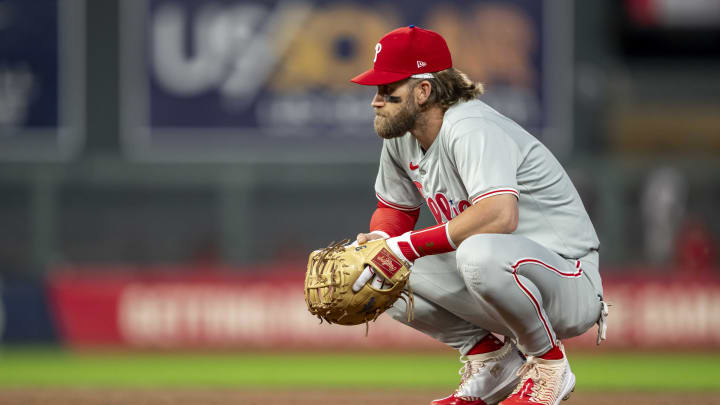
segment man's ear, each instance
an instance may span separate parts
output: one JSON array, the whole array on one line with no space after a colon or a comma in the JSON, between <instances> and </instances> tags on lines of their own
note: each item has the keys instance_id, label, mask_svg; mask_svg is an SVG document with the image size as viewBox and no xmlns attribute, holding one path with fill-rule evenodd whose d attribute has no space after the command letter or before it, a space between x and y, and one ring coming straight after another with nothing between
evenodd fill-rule
<instances>
[{"instance_id":1,"label":"man's ear","mask_svg":"<svg viewBox=\"0 0 720 405\"><path fill-rule=\"evenodd\" d=\"M423 80L415 86L414 91L414 96L416 101L418 105L424 105L427 101L430 96L432 90L432 86L428 80Z\"/></svg>"}]
</instances>

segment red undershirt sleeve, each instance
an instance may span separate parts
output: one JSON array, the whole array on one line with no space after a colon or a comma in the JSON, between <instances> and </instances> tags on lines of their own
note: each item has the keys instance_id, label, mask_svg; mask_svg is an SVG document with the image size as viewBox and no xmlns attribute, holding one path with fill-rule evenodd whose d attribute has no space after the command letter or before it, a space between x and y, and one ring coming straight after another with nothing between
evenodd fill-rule
<instances>
[{"instance_id":1,"label":"red undershirt sleeve","mask_svg":"<svg viewBox=\"0 0 720 405\"><path fill-rule=\"evenodd\" d=\"M420 208L409 211L402 211L391 207L378 200L377 207L371 218L370 225L370 231L380 230L386 233L391 237L398 236L406 232L414 229L419 217L420 212Z\"/></svg>"}]
</instances>

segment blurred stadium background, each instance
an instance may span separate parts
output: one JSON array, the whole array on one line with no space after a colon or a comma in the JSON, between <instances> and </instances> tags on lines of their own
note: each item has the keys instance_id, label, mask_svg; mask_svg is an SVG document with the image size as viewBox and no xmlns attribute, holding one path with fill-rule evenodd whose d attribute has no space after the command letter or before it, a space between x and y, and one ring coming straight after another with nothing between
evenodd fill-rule
<instances>
[{"instance_id":1,"label":"blurred stadium background","mask_svg":"<svg viewBox=\"0 0 720 405\"><path fill-rule=\"evenodd\" d=\"M380 143L372 130L371 89L350 85L349 78L369 67L374 45L383 34L401 25L415 24L438 31L448 39L456 66L487 86L483 99L527 128L553 150L572 176L599 234L607 299L612 302L608 342L595 351L594 328L568 345L578 356L579 391L720 391L720 74L720 0L479 0L473 1L181 0L0 0L0 400L18 401L35 386L289 388L307 384L317 390L365 387L434 389L439 395L455 386L456 359L450 351L404 327L382 319L369 329L320 326L305 310L301 286L308 251L365 230L375 205L373 187ZM387 372L400 378L393 384L372 374L377 362L392 366L388 350L405 352ZM361 364L352 375L329 369L348 348L347 364ZM657 361L658 352L669 357L673 372ZM423 208L421 224L433 223L431 212ZM286 374L266 365L281 363Z\"/></svg>"}]
</instances>

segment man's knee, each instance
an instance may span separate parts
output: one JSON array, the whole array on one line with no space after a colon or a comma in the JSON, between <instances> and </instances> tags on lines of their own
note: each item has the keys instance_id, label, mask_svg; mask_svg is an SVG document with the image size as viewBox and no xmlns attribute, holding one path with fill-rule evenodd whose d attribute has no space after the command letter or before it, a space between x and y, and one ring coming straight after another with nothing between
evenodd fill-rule
<instances>
[{"instance_id":1,"label":"man's knee","mask_svg":"<svg viewBox=\"0 0 720 405\"><path fill-rule=\"evenodd\" d=\"M484 268L495 268L502 267L504 261L502 245L502 235L490 234L477 234L469 237L458 246L456 257L459 268L466 266Z\"/></svg>"},{"instance_id":2,"label":"man's knee","mask_svg":"<svg viewBox=\"0 0 720 405\"><path fill-rule=\"evenodd\" d=\"M474 235L466 239L457 249L457 264L467 286L474 291L482 295L487 295L500 288L507 280L507 261L504 256L502 248L502 236L496 235L489 234L485 235Z\"/></svg>"}]
</instances>

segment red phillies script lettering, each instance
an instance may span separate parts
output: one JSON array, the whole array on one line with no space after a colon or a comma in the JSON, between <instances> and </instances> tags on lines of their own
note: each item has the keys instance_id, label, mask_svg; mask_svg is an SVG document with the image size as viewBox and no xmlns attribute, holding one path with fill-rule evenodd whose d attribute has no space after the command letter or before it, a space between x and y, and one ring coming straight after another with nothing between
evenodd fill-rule
<instances>
[{"instance_id":1,"label":"red phillies script lettering","mask_svg":"<svg viewBox=\"0 0 720 405\"><path fill-rule=\"evenodd\" d=\"M435 198L440 210L447 219L449 219L453 217L454 216L451 210L450 204L448 200L445 195L438 193Z\"/></svg>"},{"instance_id":2,"label":"red phillies script lettering","mask_svg":"<svg viewBox=\"0 0 720 405\"><path fill-rule=\"evenodd\" d=\"M433 197L428 197L426 201L431 212L437 223L440 224L450 220L461 213L466 209L472 205L468 200L460 200L457 205L453 201L448 199L443 193L438 193Z\"/></svg>"},{"instance_id":3,"label":"red phillies script lettering","mask_svg":"<svg viewBox=\"0 0 720 405\"><path fill-rule=\"evenodd\" d=\"M383 248L371 261L374 264L387 276L390 280L395 274L402 266L398 259L393 256L387 249Z\"/></svg>"}]
</instances>

